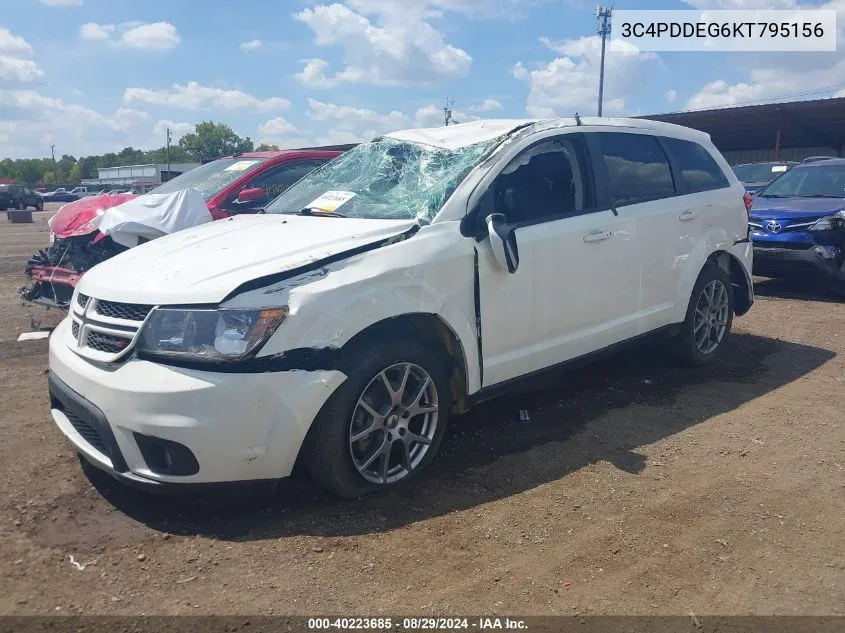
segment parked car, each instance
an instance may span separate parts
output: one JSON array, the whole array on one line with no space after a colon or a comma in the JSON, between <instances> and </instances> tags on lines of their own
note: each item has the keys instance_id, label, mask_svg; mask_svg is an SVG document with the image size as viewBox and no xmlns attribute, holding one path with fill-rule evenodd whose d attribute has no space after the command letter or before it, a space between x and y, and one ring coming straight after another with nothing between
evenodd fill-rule
<instances>
[{"instance_id":1,"label":"parked car","mask_svg":"<svg viewBox=\"0 0 845 633\"><path fill-rule=\"evenodd\" d=\"M187 189L196 189L205 201L212 220L222 219L237 213L255 213L282 191L314 168L339 155L341 151L311 150L255 152L216 160L189 171L159 186L147 195L171 194ZM51 247L30 257L25 270L30 282L19 291L24 300L51 307L66 308L80 275L93 266L125 249L123 245L103 236L94 221L110 209L137 197L130 192L87 197L62 207L51 221ZM180 212L170 207L161 211L171 216Z\"/></svg>"},{"instance_id":2,"label":"parked car","mask_svg":"<svg viewBox=\"0 0 845 633\"><path fill-rule=\"evenodd\" d=\"M4 211L10 209L24 210L31 207L37 211L43 210L43 201L40 195L25 186L10 184L0 184L0 211Z\"/></svg>"},{"instance_id":3,"label":"parked car","mask_svg":"<svg viewBox=\"0 0 845 633\"><path fill-rule=\"evenodd\" d=\"M42 194L41 195L43 202L72 202L80 199L81 196L74 193L70 192L63 188L60 188L53 191Z\"/></svg>"},{"instance_id":4,"label":"parked car","mask_svg":"<svg viewBox=\"0 0 845 633\"><path fill-rule=\"evenodd\" d=\"M91 269L79 280L68 316L50 336L49 386L53 420L86 460L128 484L150 488L283 478L298 460L324 488L347 498L400 483L432 464L450 415L549 370L649 336L662 337L681 361L697 366L712 362L726 345L734 314L743 315L753 303L752 254L742 187L706 134L671 124L633 119L583 119L534 122L499 120L393 133L358 146L294 184L258 215L238 216L164 237L125 252Z\"/></svg>"},{"instance_id":5,"label":"parked car","mask_svg":"<svg viewBox=\"0 0 845 633\"><path fill-rule=\"evenodd\" d=\"M801 164L759 191L754 198L749 221L755 253L754 272L762 276L773 277L811 273L832 281L839 288L845 280L845 159L826 159Z\"/></svg>"},{"instance_id":6,"label":"parked car","mask_svg":"<svg viewBox=\"0 0 845 633\"><path fill-rule=\"evenodd\" d=\"M772 162L754 163L738 165L733 166L732 169L737 177L743 184L747 192L752 194L799 163L793 161L777 162Z\"/></svg>"}]
</instances>

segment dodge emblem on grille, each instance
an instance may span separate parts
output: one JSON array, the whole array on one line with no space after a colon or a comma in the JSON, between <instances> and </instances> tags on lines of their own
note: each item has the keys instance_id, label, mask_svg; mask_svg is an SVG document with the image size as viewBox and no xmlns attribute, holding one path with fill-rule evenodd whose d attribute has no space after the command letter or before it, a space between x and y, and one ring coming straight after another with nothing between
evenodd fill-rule
<instances>
[{"instance_id":1,"label":"dodge emblem on grille","mask_svg":"<svg viewBox=\"0 0 845 633\"><path fill-rule=\"evenodd\" d=\"M779 233L782 229L782 225L778 221L774 220L769 220L765 226L767 232L774 233Z\"/></svg>"}]
</instances>

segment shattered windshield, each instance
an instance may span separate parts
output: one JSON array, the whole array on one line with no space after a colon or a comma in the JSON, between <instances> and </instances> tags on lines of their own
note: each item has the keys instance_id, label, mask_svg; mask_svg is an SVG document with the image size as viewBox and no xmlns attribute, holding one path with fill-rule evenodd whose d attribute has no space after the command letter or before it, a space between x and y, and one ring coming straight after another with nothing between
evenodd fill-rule
<instances>
[{"instance_id":1,"label":"shattered windshield","mask_svg":"<svg viewBox=\"0 0 845 633\"><path fill-rule=\"evenodd\" d=\"M502 140L499 138L453 150L383 137L356 147L307 175L273 201L266 209L266 213L295 214L305 211L331 213L351 217L382 219L417 219L424 222L431 221L455 189L478 162Z\"/></svg>"},{"instance_id":2,"label":"shattered windshield","mask_svg":"<svg viewBox=\"0 0 845 633\"><path fill-rule=\"evenodd\" d=\"M165 183L154 189L149 193L162 194L173 193L185 189L194 188L201 194L206 202L237 179L253 170L267 160L260 158L243 158L234 157L220 159L195 168Z\"/></svg>"}]
</instances>

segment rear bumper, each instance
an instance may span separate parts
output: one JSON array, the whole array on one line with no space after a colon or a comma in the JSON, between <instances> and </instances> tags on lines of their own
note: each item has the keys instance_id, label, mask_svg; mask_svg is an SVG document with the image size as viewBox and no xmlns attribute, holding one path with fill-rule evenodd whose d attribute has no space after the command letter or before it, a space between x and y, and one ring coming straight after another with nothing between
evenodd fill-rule
<instances>
[{"instance_id":1,"label":"rear bumper","mask_svg":"<svg viewBox=\"0 0 845 633\"><path fill-rule=\"evenodd\" d=\"M754 244L754 273L763 276L774 276L795 275L803 273L820 273L829 278L845 282L845 264L843 264L843 250L837 246L815 245L805 249L797 249L770 247Z\"/></svg>"}]
</instances>

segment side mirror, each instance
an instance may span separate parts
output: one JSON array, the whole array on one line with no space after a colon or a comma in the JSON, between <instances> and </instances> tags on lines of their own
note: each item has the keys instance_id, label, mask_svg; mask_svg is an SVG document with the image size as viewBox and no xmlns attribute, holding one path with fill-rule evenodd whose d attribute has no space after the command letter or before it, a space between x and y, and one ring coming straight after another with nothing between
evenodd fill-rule
<instances>
[{"instance_id":1,"label":"side mirror","mask_svg":"<svg viewBox=\"0 0 845 633\"><path fill-rule=\"evenodd\" d=\"M262 200L268 196L263 188L248 188L240 191L240 192L236 201L237 204L245 204Z\"/></svg>"},{"instance_id":2,"label":"side mirror","mask_svg":"<svg viewBox=\"0 0 845 633\"><path fill-rule=\"evenodd\" d=\"M514 229L506 223L504 214L498 213L494 213L487 216L486 223L492 251L495 259L500 265L511 273L515 273L519 264L518 248Z\"/></svg>"}]
</instances>

